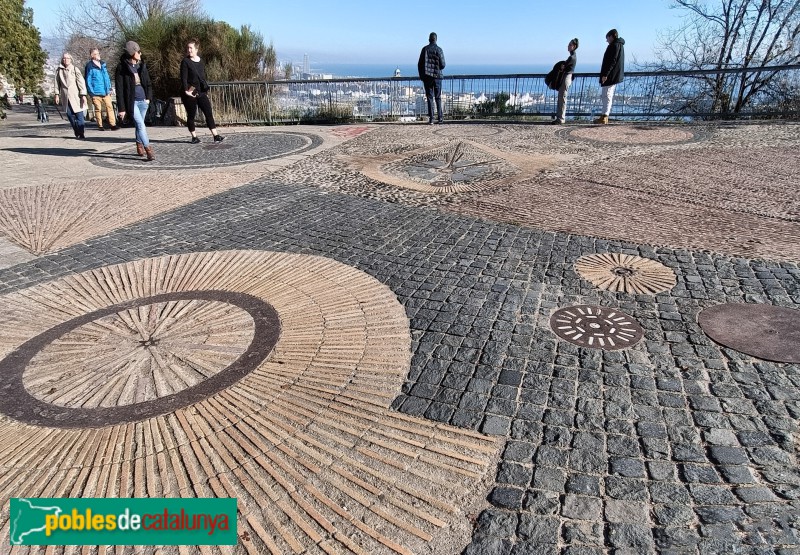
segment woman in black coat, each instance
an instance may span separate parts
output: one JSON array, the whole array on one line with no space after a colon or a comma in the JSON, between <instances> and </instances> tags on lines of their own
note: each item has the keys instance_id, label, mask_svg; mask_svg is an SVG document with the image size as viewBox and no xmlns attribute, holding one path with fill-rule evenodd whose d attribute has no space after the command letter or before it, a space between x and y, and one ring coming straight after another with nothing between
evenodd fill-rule
<instances>
[{"instance_id":1,"label":"woman in black coat","mask_svg":"<svg viewBox=\"0 0 800 555\"><path fill-rule=\"evenodd\" d=\"M214 142L220 142L225 139L217 131L208 94L209 86L207 82L204 63L198 54L200 44L197 38L190 40L187 45L187 55L181 62L180 72L183 92L182 98L187 114L187 126L192 138L190 143L195 144L202 142L196 135L195 120L198 108L203 112L207 125L213 136Z\"/></svg>"},{"instance_id":2,"label":"woman in black coat","mask_svg":"<svg viewBox=\"0 0 800 555\"><path fill-rule=\"evenodd\" d=\"M601 68L600 77L600 83L602 90L603 106L601 115L593 122L596 124L607 124L611 109L614 91L617 85L623 81L624 77L624 39L620 38L616 29L612 29L607 33L606 38L608 45L605 52Z\"/></svg>"},{"instance_id":3,"label":"woman in black coat","mask_svg":"<svg viewBox=\"0 0 800 555\"><path fill-rule=\"evenodd\" d=\"M121 57L115 73L115 80L118 110L120 121L124 119L126 114L130 114L135 124L135 131L137 154L145 157L148 162L154 160L154 153L147 134L145 123L145 118L153 93L152 83L145 63L141 61L141 51L138 44L133 41L128 41L125 46L125 51Z\"/></svg>"}]
</instances>

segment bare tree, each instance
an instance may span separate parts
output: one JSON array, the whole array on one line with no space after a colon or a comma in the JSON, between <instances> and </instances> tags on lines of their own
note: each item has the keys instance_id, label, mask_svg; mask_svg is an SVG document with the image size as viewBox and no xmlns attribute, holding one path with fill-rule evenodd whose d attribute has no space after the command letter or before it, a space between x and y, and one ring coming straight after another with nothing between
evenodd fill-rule
<instances>
[{"instance_id":1,"label":"bare tree","mask_svg":"<svg viewBox=\"0 0 800 555\"><path fill-rule=\"evenodd\" d=\"M167 17L179 15L198 15L201 10L201 0L76 0L78 1L63 5L59 12L62 37L82 37L93 39L98 47L105 49L112 48L129 29L155 17Z\"/></svg>"},{"instance_id":2,"label":"bare tree","mask_svg":"<svg viewBox=\"0 0 800 555\"><path fill-rule=\"evenodd\" d=\"M774 94L779 74L776 70L758 70L762 67L800 64L800 0L672 0L672 7L684 12L683 25L660 36L655 68L666 70L717 70L699 78L702 84L700 98L713 113L737 113L760 96ZM730 69L742 70L732 73L719 72Z\"/></svg>"}]
</instances>

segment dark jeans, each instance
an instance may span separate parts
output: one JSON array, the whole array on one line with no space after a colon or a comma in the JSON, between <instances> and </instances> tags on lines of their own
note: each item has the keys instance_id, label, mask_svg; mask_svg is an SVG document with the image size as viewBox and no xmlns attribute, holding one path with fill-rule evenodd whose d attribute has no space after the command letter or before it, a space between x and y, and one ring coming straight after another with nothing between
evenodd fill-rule
<instances>
[{"instance_id":1,"label":"dark jeans","mask_svg":"<svg viewBox=\"0 0 800 555\"><path fill-rule=\"evenodd\" d=\"M66 112L69 122L73 129L74 133L76 137L83 137L84 135L85 125L84 112L81 110L76 113L72 109L71 105L68 102Z\"/></svg>"},{"instance_id":2,"label":"dark jeans","mask_svg":"<svg viewBox=\"0 0 800 555\"><path fill-rule=\"evenodd\" d=\"M204 94L194 97L183 95L183 101L187 114L187 126L189 131L193 133L195 130L195 118L199 107L205 118L207 126L209 130L215 129L216 125L213 116L211 104L207 95Z\"/></svg>"},{"instance_id":3,"label":"dark jeans","mask_svg":"<svg viewBox=\"0 0 800 555\"><path fill-rule=\"evenodd\" d=\"M438 79L430 77L425 77L423 81L427 103L429 121L433 121L434 117L433 104L435 98L436 109L438 116L438 121L442 122L443 114L441 100L441 95L442 79Z\"/></svg>"}]
</instances>

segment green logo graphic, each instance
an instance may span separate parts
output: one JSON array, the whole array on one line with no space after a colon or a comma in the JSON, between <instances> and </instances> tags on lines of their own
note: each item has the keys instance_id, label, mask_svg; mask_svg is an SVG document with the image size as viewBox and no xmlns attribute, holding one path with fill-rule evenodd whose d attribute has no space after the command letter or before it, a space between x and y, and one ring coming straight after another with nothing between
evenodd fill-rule
<instances>
[{"instance_id":1,"label":"green logo graphic","mask_svg":"<svg viewBox=\"0 0 800 555\"><path fill-rule=\"evenodd\" d=\"M10 545L235 545L237 541L237 504L235 498L163 498L135 499L87 498L83 499L61 498L11 498L10 503Z\"/></svg>"}]
</instances>

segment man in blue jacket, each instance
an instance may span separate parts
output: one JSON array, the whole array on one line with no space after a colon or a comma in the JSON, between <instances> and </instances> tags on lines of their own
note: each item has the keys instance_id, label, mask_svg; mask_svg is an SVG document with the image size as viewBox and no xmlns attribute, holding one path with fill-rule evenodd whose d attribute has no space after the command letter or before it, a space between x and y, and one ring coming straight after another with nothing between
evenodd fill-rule
<instances>
[{"instance_id":1,"label":"man in blue jacket","mask_svg":"<svg viewBox=\"0 0 800 555\"><path fill-rule=\"evenodd\" d=\"M434 124L433 102L435 101L438 116L437 123L443 123L443 114L441 101L442 71L445 67L445 60L443 51L437 44L437 34L432 32L429 36L429 44L422 48L418 63L418 74L423 83L427 101L429 124Z\"/></svg>"},{"instance_id":2,"label":"man in blue jacket","mask_svg":"<svg viewBox=\"0 0 800 555\"><path fill-rule=\"evenodd\" d=\"M108 121L112 131L118 129L114 110L111 99L111 94L112 90L110 77L105 63L100 58L100 54L99 49L93 47L90 51L91 60L86 64L84 73L88 94L93 104L95 117L100 131L104 131L102 113L104 105L108 116Z\"/></svg>"}]
</instances>

